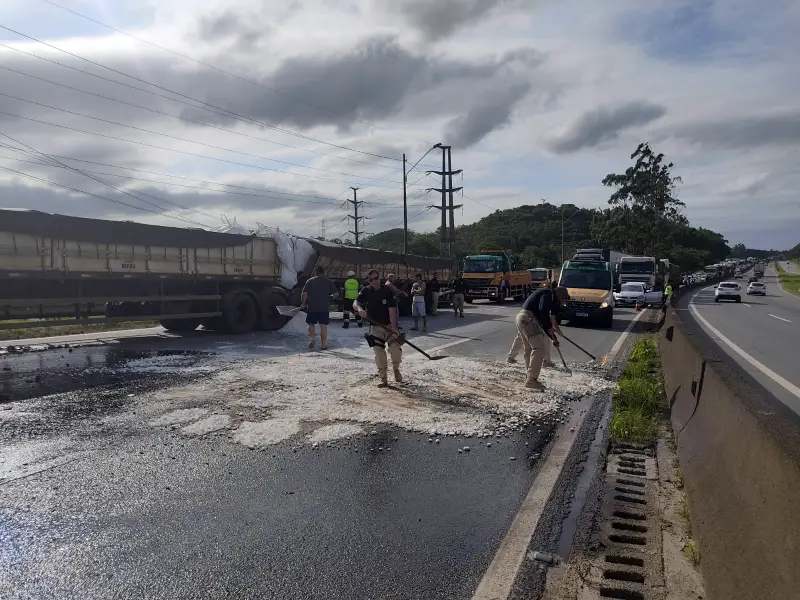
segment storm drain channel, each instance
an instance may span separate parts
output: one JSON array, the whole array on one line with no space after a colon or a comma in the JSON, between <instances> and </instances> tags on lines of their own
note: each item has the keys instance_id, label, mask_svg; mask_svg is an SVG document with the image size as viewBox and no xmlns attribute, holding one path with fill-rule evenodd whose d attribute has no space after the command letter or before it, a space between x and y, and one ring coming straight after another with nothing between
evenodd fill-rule
<instances>
[{"instance_id":1,"label":"storm drain channel","mask_svg":"<svg viewBox=\"0 0 800 600\"><path fill-rule=\"evenodd\" d=\"M606 552L594 573L597 577L594 597L627 600L649 600L654 597L649 591L655 586L660 586L663 579L661 560L661 534L657 519L658 480L657 463L650 450L627 445L620 445L613 448L608 458L606 474L606 491L603 507L603 517L600 534Z\"/></svg>"}]
</instances>

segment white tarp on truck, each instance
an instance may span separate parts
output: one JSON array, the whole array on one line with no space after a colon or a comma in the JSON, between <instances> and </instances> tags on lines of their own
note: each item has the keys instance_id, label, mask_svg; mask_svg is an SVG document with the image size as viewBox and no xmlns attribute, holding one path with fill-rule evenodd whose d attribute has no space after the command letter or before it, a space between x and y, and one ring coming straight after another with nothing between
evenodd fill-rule
<instances>
[{"instance_id":1,"label":"white tarp on truck","mask_svg":"<svg viewBox=\"0 0 800 600\"><path fill-rule=\"evenodd\" d=\"M280 282L283 287L291 290L296 283L298 271L303 270L315 251L308 241L285 233L276 228L269 227L259 223L254 231L239 224L234 220L218 228L218 232L251 235L255 232L255 236L276 240L278 257L281 264L281 275Z\"/></svg>"}]
</instances>

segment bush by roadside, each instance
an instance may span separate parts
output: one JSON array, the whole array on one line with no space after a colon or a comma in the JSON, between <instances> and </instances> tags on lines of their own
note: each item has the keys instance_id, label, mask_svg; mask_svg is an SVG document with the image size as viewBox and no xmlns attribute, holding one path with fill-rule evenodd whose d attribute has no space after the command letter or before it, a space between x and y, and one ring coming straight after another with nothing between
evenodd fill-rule
<instances>
[{"instance_id":1,"label":"bush by roadside","mask_svg":"<svg viewBox=\"0 0 800 600\"><path fill-rule=\"evenodd\" d=\"M613 441L646 444L654 442L658 435L659 403L663 388L661 379L657 341L657 335L646 335L635 343L627 364L618 383L618 387L613 396L613 413L610 426L610 433Z\"/></svg>"},{"instance_id":2,"label":"bush by roadside","mask_svg":"<svg viewBox=\"0 0 800 600\"><path fill-rule=\"evenodd\" d=\"M785 291L796 295L800 295L800 275L791 274L787 272L780 263L775 263L777 273L780 284Z\"/></svg>"}]
</instances>

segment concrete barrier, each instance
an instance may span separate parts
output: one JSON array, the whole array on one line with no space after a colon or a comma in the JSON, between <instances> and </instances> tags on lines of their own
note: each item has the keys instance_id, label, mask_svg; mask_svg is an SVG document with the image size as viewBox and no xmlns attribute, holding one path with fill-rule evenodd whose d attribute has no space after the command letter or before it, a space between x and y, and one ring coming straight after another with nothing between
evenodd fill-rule
<instances>
[{"instance_id":1,"label":"concrete barrier","mask_svg":"<svg viewBox=\"0 0 800 600\"><path fill-rule=\"evenodd\" d=\"M693 536L699 546L707 596L711 600L786 600L800 597L800 418L762 388L747 379L689 318L682 322L680 309L668 311L659 341L666 387L677 444L681 470L687 491Z\"/></svg>"}]
</instances>

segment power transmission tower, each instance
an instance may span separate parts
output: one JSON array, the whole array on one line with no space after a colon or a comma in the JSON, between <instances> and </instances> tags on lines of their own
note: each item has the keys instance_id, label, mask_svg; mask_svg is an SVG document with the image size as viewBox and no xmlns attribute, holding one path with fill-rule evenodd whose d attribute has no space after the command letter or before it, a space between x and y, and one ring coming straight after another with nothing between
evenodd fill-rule
<instances>
[{"instance_id":1,"label":"power transmission tower","mask_svg":"<svg viewBox=\"0 0 800 600\"><path fill-rule=\"evenodd\" d=\"M429 188L429 191L436 191L441 193L441 206L430 206L441 211L441 253L443 258L455 258L455 239L454 210L464 205L454 205L453 193L462 190L463 187L453 187L453 176L462 173L461 169L453 171L452 166L451 146L441 146L442 154L442 171L428 171L442 176L442 188Z\"/></svg>"},{"instance_id":2,"label":"power transmission tower","mask_svg":"<svg viewBox=\"0 0 800 600\"><path fill-rule=\"evenodd\" d=\"M359 206L365 202L357 200L357 190L360 188L352 187L351 188L354 194L353 200L348 199L345 202L353 205L353 215L348 214L343 220L353 221L354 225L353 230L349 230L348 233L354 234L354 242L355 246L359 246L360 238L364 232L360 230L360 223L364 220L364 216L359 216L358 212Z\"/></svg>"},{"instance_id":3,"label":"power transmission tower","mask_svg":"<svg viewBox=\"0 0 800 600\"><path fill-rule=\"evenodd\" d=\"M321 220L320 229L320 236L323 240L325 239L326 229L326 224L324 219Z\"/></svg>"}]
</instances>

